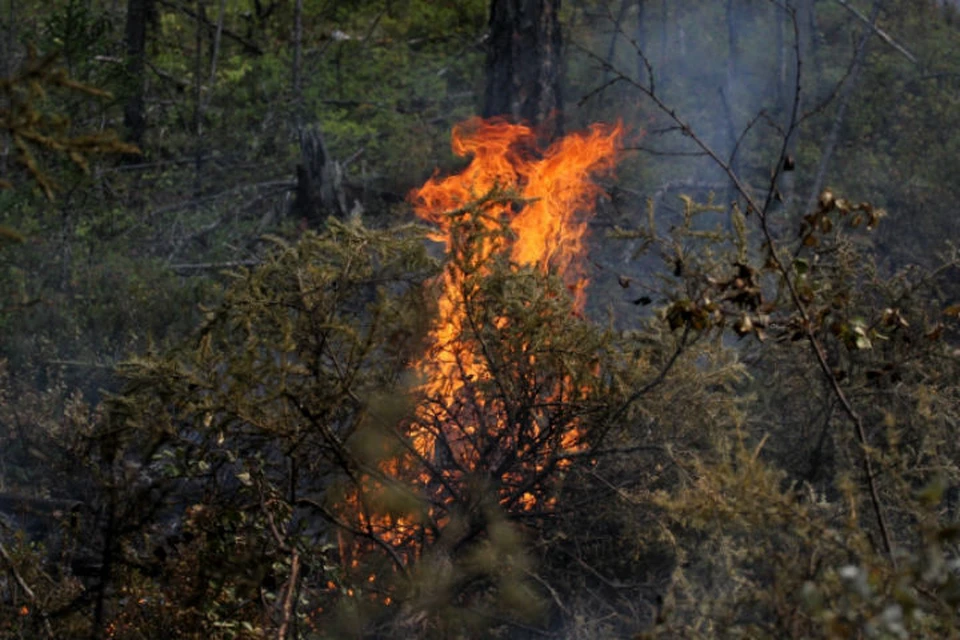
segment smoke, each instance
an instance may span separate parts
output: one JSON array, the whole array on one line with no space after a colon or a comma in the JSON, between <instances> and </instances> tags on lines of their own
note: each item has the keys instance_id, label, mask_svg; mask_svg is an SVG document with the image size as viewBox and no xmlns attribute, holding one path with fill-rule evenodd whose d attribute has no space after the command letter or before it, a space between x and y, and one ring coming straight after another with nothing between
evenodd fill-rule
<instances>
[{"instance_id":1,"label":"smoke","mask_svg":"<svg viewBox=\"0 0 960 640\"><path fill-rule=\"evenodd\" d=\"M778 156L790 119L796 87L797 52L807 56L813 37L813 20L808 8L797 7L796 19L776 3L732 0L720 3L614 2L605 10L570 23L571 51L568 66L569 121L622 119L634 134L633 152L623 161L615 183L608 184L612 200L601 209L594 227L592 254L595 266L591 313L596 317L612 306L614 324L622 328L633 323L645 306L636 302L649 299L654 274L664 271L664 257L645 244L641 239L628 242L607 239L614 227L633 229L645 225L649 206L661 232L681 224L687 206L681 196L712 205L711 211L698 215L696 223L700 229L728 228L730 211L739 198L727 173L694 142L694 135L732 169L747 188L761 194L769 187L772 164ZM691 127L686 131L636 85L645 88ZM795 192L792 172L779 185L788 206Z\"/></svg>"}]
</instances>

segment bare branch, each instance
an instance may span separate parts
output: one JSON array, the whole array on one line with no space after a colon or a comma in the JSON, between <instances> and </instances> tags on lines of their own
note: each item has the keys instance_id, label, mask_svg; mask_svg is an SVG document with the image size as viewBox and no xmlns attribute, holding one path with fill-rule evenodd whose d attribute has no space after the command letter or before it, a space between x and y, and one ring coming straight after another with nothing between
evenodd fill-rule
<instances>
[{"instance_id":1,"label":"bare branch","mask_svg":"<svg viewBox=\"0 0 960 640\"><path fill-rule=\"evenodd\" d=\"M612 82L624 82L638 90L675 123L683 134L688 137L723 171L747 205L747 213L754 212L758 215L761 232L768 248L772 265L786 286L792 303L800 318L806 340L810 345L818 364L830 387L852 424L863 455L862 462L870 497L885 551L892 564L896 566L890 534L876 482L876 477L869 451L869 445L862 417L850 401L828 363L826 352L816 332L808 309L800 295L790 269L777 253L778 242L774 237L769 224L769 210L779 194L778 185L791 139L801 120L799 114L801 91L802 61L799 46L799 28L795 9L783 7L789 14L793 25L796 74L796 81L790 117L783 135L783 142L771 175L769 186L762 206L758 203L729 162L725 161L708 143L695 132L694 128L647 86L629 76L588 50L587 54L614 74ZM668 366L657 378L630 397L614 415L614 419L622 415L628 407L651 388L662 382L669 368L680 353L679 348Z\"/></svg>"},{"instance_id":2,"label":"bare branch","mask_svg":"<svg viewBox=\"0 0 960 640\"><path fill-rule=\"evenodd\" d=\"M0 555L7 565L10 573L16 582L30 601L32 605L36 606L37 602L37 598L35 594L18 571L12 558L9 554L5 546L0 541ZM53 638L53 632L47 617L43 615L43 621L45 630L48 637Z\"/></svg>"},{"instance_id":3,"label":"bare branch","mask_svg":"<svg viewBox=\"0 0 960 640\"><path fill-rule=\"evenodd\" d=\"M0 541L0 555L7 564L10 572L17 583L31 601L32 602L36 602L36 596L32 590L17 570L14 562L3 543Z\"/></svg>"},{"instance_id":4,"label":"bare branch","mask_svg":"<svg viewBox=\"0 0 960 640\"><path fill-rule=\"evenodd\" d=\"M173 271L194 271L215 270L230 269L240 267L256 266L262 262L254 259L242 260L222 262L190 263L169 265Z\"/></svg>"},{"instance_id":5,"label":"bare branch","mask_svg":"<svg viewBox=\"0 0 960 640\"><path fill-rule=\"evenodd\" d=\"M245 50L248 53L259 56L264 54L263 49L255 43L224 27L223 34L224 35L240 44ZM181 11L191 18L198 19L197 13L189 8L176 2L168 0L160 0L161 4L174 10ZM216 26L204 18L202 21L208 31L215 32Z\"/></svg>"},{"instance_id":6,"label":"bare branch","mask_svg":"<svg viewBox=\"0 0 960 640\"><path fill-rule=\"evenodd\" d=\"M904 56L913 64L918 64L917 58L905 48L894 40L884 31L875 24L875 20L872 20L853 7L845 0L836 0L840 5L846 9L871 29L886 43Z\"/></svg>"},{"instance_id":7,"label":"bare branch","mask_svg":"<svg viewBox=\"0 0 960 640\"><path fill-rule=\"evenodd\" d=\"M285 640L287 636L290 621L294 608L294 594L296 593L300 567L300 558L298 550L294 548L291 554L291 567L285 596L283 602L283 616L281 624L277 632L276 640Z\"/></svg>"}]
</instances>

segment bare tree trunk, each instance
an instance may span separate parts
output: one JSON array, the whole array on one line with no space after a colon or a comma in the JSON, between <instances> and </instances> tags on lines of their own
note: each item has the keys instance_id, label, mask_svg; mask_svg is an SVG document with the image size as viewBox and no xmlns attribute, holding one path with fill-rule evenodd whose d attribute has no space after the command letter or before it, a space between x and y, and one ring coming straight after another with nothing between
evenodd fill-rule
<instances>
[{"instance_id":1,"label":"bare tree trunk","mask_svg":"<svg viewBox=\"0 0 960 640\"><path fill-rule=\"evenodd\" d=\"M744 7L736 5L744 0L726 0L725 13L727 28L728 52L725 81L719 90L723 113L726 121L726 141L717 140L716 145L722 145L731 168L736 175L741 176L743 149L738 149L737 144L740 133L740 126L737 120L740 109L752 108L752 105L745 105L743 86L741 56L741 23L745 19L747 11ZM725 198L728 202L736 200L738 196L735 186L732 181L728 186Z\"/></svg>"},{"instance_id":2,"label":"bare tree trunk","mask_svg":"<svg viewBox=\"0 0 960 640\"><path fill-rule=\"evenodd\" d=\"M194 197L199 197L202 193L202 180L201 176L203 161L202 125L203 117L202 89L203 67L203 30L207 21L205 11L204 0L197 0L196 5L197 16L196 21L195 44L194 77L194 106L193 129L195 153Z\"/></svg>"},{"instance_id":3,"label":"bare tree trunk","mask_svg":"<svg viewBox=\"0 0 960 640\"><path fill-rule=\"evenodd\" d=\"M146 45L150 15L152 11L152 0L128 0L125 33L127 79L129 90L124 107L124 123L128 141L141 147L146 129L145 102L146 83L145 78L146 54Z\"/></svg>"},{"instance_id":4,"label":"bare tree trunk","mask_svg":"<svg viewBox=\"0 0 960 640\"><path fill-rule=\"evenodd\" d=\"M294 102L299 107L302 101L302 82L301 78L302 68L302 24L303 0L296 0L294 6L293 58L292 67L292 87Z\"/></svg>"},{"instance_id":5,"label":"bare tree trunk","mask_svg":"<svg viewBox=\"0 0 960 640\"><path fill-rule=\"evenodd\" d=\"M736 125L734 121L735 110L739 96L737 89L740 70L740 43L739 22L743 17L735 5L738 0L726 0L726 14L728 45L728 54L724 93L729 128L728 135L730 139L730 146L727 152L732 153L737 136Z\"/></svg>"},{"instance_id":6,"label":"bare tree trunk","mask_svg":"<svg viewBox=\"0 0 960 640\"><path fill-rule=\"evenodd\" d=\"M206 21L205 8L203 0L196 0L195 38L194 79L194 93L193 134L198 137L201 135L202 127L201 121L202 87L203 32Z\"/></svg>"},{"instance_id":7,"label":"bare tree trunk","mask_svg":"<svg viewBox=\"0 0 960 640\"><path fill-rule=\"evenodd\" d=\"M821 40L817 27L816 8L815 0L808 0L807 4L805 29L807 34L807 45L808 47L806 55L814 78L824 78L823 62L818 54L819 45ZM815 100L819 100L819 95L815 90L812 95Z\"/></svg>"},{"instance_id":8,"label":"bare tree trunk","mask_svg":"<svg viewBox=\"0 0 960 640\"><path fill-rule=\"evenodd\" d=\"M669 4L668 0L662 0L661 4L660 45L659 66L660 70L660 83L662 84L668 59L669 8Z\"/></svg>"},{"instance_id":9,"label":"bare tree trunk","mask_svg":"<svg viewBox=\"0 0 960 640\"><path fill-rule=\"evenodd\" d=\"M490 16L490 37L488 42L486 66L486 87L483 115L487 117L502 115L542 126L544 135L553 137L562 133L561 52L562 40L559 19L560 0L492 0Z\"/></svg>"},{"instance_id":10,"label":"bare tree trunk","mask_svg":"<svg viewBox=\"0 0 960 640\"><path fill-rule=\"evenodd\" d=\"M637 11L635 33L635 41L646 57L647 53L645 49L646 45L646 27L645 22L646 18L645 7L645 0L636 0L636 9ZM644 82L644 78L647 74L648 70L644 61L638 54L637 59L637 77L639 81ZM646 79L647 84L653 81L651 77Z\"/></svg>"},{"instance_id":11,"label":"bare tree trunk","mask_svg":"<svg viewBox=\"0 0 960 640\"><path fill-rule=\"evenodd\" d=\"M629 6L630 0L621 0L620 8L615 19L613 31L609 45L606 60L608 66L604 71L604 84L609 76L609 67L615 65L616 46L622 30L622 24Z\"/></svg>"},{"instance_id":12,"label":"bare tree trunk","mask_svg":"<svg viewBox=\"0 0 960 640\"><path fill-rule=\"evenodd\" d=\"M15 48L17 37L15 21L17 17L16 12L16 0L8 0L8 11L6 27L0 41L0 74L0 78L8 78L13 76Z\"/></svg>"},{"instance_id":13,"label":"bare tree trunk","mask_svg":"<svg viewBox=\"0 0 960 640\"><path fill-rule=\"evenodd\" d=\"M203 116L212 98L214 88L216 84L216 74L222 36L224 25L226 0L220 0L217 23L216 27L211 55L210 68L208 84L207 96L203 103L201 111L201 117Z\"/></svg>"},{"instance_id":14,"label":"bare tree trunk","mask_svg":"<svg viewBox=\"0 0 960 640\"><path fill-rule=\"evenodd\" d=\"M776 104L781 106L787 104L788 88L787 89L788 70L789 50L787 36L786 38L788 14L774 6L776 29L777 67L776 90Z\"/></svg>"},{"instance_id":15,"label":"bare tree trunk","mask_svg":"<svg viewBox=\"0 0 960 640\"><path fill-rule=\"evenodd\" d=\"M816 27L815 23L814 0L798 0L796 3L797 21L797 29L799 33L799 40L798 47L805 67L809 70L814 69L811 63L813 56Z\"/></svg>"},{"instance_id":16,"label":"bare tree trunk","mask_svg":"<svg viewBox=\"0 0 960 640\"><path fill-rule=\"evenodd\" d=\"M13 74L14 44L16 40L16 23L15 0L8 0L8 22L6 31L3 35L3 48L0 55L0 78L10 78ZM5 131L0 138L0 174L0 178L6 177L9 169L8 162L11 143L9 134ZM0 103L0 109L8 107L8 103Z\"/></svg>"},{"instance_id":17,"label":"bare tree trunk","mask_svg":"<svg viewBox=\"0 0 960 640\"><path fill-rule=\"evenodd\" d=\"M112 578L114 555L116 548L115 544L116 524L116 494L111 488L106 509L106 520L103 532L104 537L98 580L94 588L94 606L91 639L96 640L108 637L106 626L106 602L110 583Z\"/></svg>"},{"instance_id":18,"label":"bare tree trunk","mask_svg":"<svg viewBox=\"0 0 960 640\"><path fill-rule=\"evenodd\" d=\"M8 18L7 27L4 34L3 44L2 59L0 70L2 77L6 78L12 76L12 67L11 63L14 53L14 47L16 40L16 13L15 9L16 5L16 0L8 0Z\"/></svg>"}]
</instances>

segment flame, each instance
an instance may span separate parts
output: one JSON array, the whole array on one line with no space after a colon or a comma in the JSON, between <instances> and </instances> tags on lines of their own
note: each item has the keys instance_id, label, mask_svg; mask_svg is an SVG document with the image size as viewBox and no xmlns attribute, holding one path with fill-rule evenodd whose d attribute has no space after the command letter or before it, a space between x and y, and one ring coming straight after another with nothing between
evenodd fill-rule
<instances>
[{"instance_id":1,"label":"flame","mask_svg":"<svg viewBox=\"0 0 960 640\"><path fill-rule=\"evenodd\" d=\"M582 266L585 234L600 188L592 179L592 175L613 170L622 135L622 126L593 125L588 131L565 136L540 153L537 148L537 134L532 128L499 120L484 121L476 117L453 128L452 150L462 157L473 156L469 164L460 174L433 178L411 196L418 216L438 227L431 239L443 242L451 259L443 275L437 315L430 337L430 352L415 366L427 379L420 390L426 398L442 405L454 403L466 380L488 379L490 374L464 339L466 280L463 266L469 249L469 264L481 270L494 253L508 252L513 263L559 273L571 291L577 313L583 310L587 278ZM463 238L464 229L457 226L457 214L498 190L520 197L493 199L478 220L484 229L471 228L474 238ZM416 451L422 458L431 459L436 446L436 433L422 424L414 424L409 431ZM507 244L503 236L491 233L506 220L513 239ZM538 501L535 495L524 493L518 498L523 508L531 508ZM565 447L575 448L580 439L576 433L567 433L562 440ZM420 409L421 423L431 422L430 409ZM478 425L462 425L466 438L474 434ZM464 461L469 465L471 456L461 450Z\"/></svg>"},{"instance_id":2,"label":"flame","mask_svg":"<svg viewBox=\"0 0 960 640\"><path fill-rule=\"evenodd\" d=\"M541 150L537 135L533 128L504 121L474 118L454 127L451 144L456 155L471 158L466 168L455 176L435 176L410 196L418 216L435 227L430 237L444 244L449 259L436 284L439 290L436 316L429 332L427 353L414 367L424 381L417 391L424 400L405 430L413 449L410 456L392 459L380 465L385 476L411 480L424 491L431 506L426 516L442 528L447 518L437 506L450 501L451 487L463 483L466 473L484 465L492 467L515 451L518 457L529 456L539 437L535 419L531 433L519 434L520 428L506 423L504 399L479 397L471 382L492 380L493 374L471 335L467 300L475 291L477 277L489 272L489 260L496 255L505 256L513 264L559 275L570 293L575 314L583 311L587 278L582 263L587 226L601 189L592 177L613 170L623 132L621 126L593 125L586 131L569 135ZM347 501L362 530L376 534L407 558L417 553L414 539L425 540L421 516L378 515L367 505L371 487L365 485ZM526 510L552 506L552 502L527 485L528 476L544 470L545 461L532 461L527 468L509 467L497 480L510 491L501 491L500 498L507 508ZM554 442L558 448L577 452L585 446L576 424L569 424ZM545 404L577 394L565 380L544 394ZM341 542L341 555L348 565L356 567L359 550ZM498 330L508 329L504 315L493 321ZM488 442L496 442L498 451L489 451ZM536 368L534 355L524 364Z\"/></svg>"},{"instance_id":3,"label":"flame","mask_svg":"<svg viewBox=\"0 0 960 640\"><path fill-rule=\"evenodd\" d=\"M459 174L444 178L434 177L412 195L417 216L440 227L431 238L445 243L448 253L454 249L455 238L451 232L451 219L447 214L470 204L496 187L513 190L530 202L517 213L506 203L496 213L508 217L510 229L517 235L510 250L512 260L521 265L538 265L545 271L553 267L573 284L585 284L587 280L577 264L582 255L584 237L595 199L602 191L591 179L592 174L613 170L623 128L595 124L586 132L572 134L554 143L541 155L536 153L537 136L532 128L498 120L486 121L475 118L456 126L452 134L452 148L461 157L474 156L468 167ZM582 289L578 287L576 295L577 308L581 310L585 300ZM437 325L450 330L442 308ZM494 248L490 246L480 260L486 259Z\"/></svg>"}]
</instances>

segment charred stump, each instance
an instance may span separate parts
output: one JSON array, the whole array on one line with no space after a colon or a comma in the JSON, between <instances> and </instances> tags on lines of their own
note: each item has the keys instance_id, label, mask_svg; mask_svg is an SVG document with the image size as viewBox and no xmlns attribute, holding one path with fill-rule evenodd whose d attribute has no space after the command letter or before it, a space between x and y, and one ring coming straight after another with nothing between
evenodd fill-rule
<instances>
[{"instance_id":1,"label":"charred stump","mask_svg":"<svg viewBox=\"0 0 960 640\"><path fill-rule=\"evenodd\" d=\"M560 0L491 0L490 33L487 45L485 99L483 117L502 116L540 126L543 134L550 139L562 134L561 55L562 40L559 19Z\"/></svg>"},{"instance_id":2,"label":"charred stump","mask_svg":"<svg viewBox=\"0 0 960 640\"><path fill-rule=\"evenodd\" d=\"M292 216L305 220L311 227L316 227L329 215L345 217L348 212L343 182L343 172L341 164L330 155L321 132L316 126L310 126L301 129L299 133L301 160L297 167L297 179L294 200L291 211Z\"/></svg>"}]
</instances>

